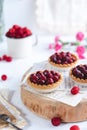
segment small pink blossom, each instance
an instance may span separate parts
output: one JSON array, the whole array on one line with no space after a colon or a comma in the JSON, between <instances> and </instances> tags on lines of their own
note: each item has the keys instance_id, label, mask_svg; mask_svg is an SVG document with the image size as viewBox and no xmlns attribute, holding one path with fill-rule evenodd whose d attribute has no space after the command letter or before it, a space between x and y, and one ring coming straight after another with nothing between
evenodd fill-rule
<instances>
[{"instance_id":1,"label":"small pink blossom","mask_svg":"<svg viewBox=\"0 0 87 130\"><path fill-rule=\"evenodd\" d=\"M83 55L84 54L86 50L84 46L77 46L76 51L79 55Z\"/></svg>"},{"instance_id":2,"label":"small pink blossom","mask_svg":"<svg viewBox=\"0 0 87 130\"><path fill-rule=\"evenodd\" d=\"M76 39L81 42L82 41L84 40L84 33L82 32L78 32L76 35Z\"/></svg>"},{"instance_id":3,"label":"small pink blossom","mask_svg":"<svg viewBox=\"0 0 87 130\"><path fill-rule=\"evenodd\" d=\"M60 39L60 37L59 36L55 36L54 40L56 44Z\"/></svg>"},{"instance_id":4,"label":"small pink blossom","mask_svg":"<svg viewBox=\"0 0 87 130\"><path fill-rule=\"evenodd\" d=\"M58 43L56 43L54 48L56 52L57 51L60 50L62 47L62 45Z\"/></svg>"},{"instance_id":5,"label":"small pink blossom","mask_svg":"<svg viewBox=\"0 0 87 130\"><path fill-rule=\"evenodd\" d=\"M49 43L49 49L53 49L54 47L55 46L51 43L50 45Z\"/></svg>"},{"instance_id":6,"label":"small pink blossom","mask_svg":"<svg viewBox=\"0 0 87 130\"><path fill-rule=\"evenodd\" d=\"M78 54L79 59L85 59L85 56L81 55Z\"/></svg>"}]
</instances>

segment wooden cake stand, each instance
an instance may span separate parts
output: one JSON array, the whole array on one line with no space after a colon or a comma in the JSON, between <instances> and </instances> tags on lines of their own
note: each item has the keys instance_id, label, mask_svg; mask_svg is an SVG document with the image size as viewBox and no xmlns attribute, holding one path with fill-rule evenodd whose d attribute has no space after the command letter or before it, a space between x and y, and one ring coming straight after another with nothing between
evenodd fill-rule
<instances>
[{"instance_id":1,"label":"wooden cake stand","mask_svg":"<svg viewBox=\"0 0 87 130\"><path fill-rule=\"evenodd\" d=\"M21 87L21 98L25 106L30 110L36 114L44 118L48 119L52 119L54 117L60 117L62 120L62 122L77 122L87 120L87 100L85 99L80 102L77 106L73 107L68 105L55 100L47 97L41 96L38 94L32 92L26 89L26 85L24 84L22 84ZM29 70L24 74L22 81L24 79L27 74L28 74Z\"/></svg>"}]
</instances>

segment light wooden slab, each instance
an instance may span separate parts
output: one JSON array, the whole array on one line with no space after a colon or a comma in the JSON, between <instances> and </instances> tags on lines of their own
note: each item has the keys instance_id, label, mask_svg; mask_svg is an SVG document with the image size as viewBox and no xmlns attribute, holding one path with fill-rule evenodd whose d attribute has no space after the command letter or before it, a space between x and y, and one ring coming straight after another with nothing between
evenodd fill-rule
<instances>
[{"instance_id":1,"label":"light wooden slab","mask_svg":"<svg viewBox=\"0 0 87 130\"><path fill-rule=\"evenodd\" d=\"M22 78L21 91L21 98L25 106L30 110L39 116L40 116L44 118L49 119L49 120L56 116L61 118L62 120L62 122L78 122L87 120L87 99L85 99L81 100L81 101L78 105L74 107L63 103L56 100L52 99L48 97L43 96L39 94L35 93L29 89L26 89L26 85L28 87L26 84L26 79L29 74L30 71L32 67L26 71ZM42 64L38 65L37 63L36 66L33 67L37 67L33 69L35 70L38 66L38 70L40 67L40 69L47 68Z\"/></svg>"},{"instance_id":2,"label":"light wooden slab","mask_svg":"<svg viewBox=\"0 0 87 130\"><path fill-rule=\"evenodd\" d=\"M87 120L87 100L84 100L80 102L77 106L73 107L57 101L51 99L46 97L46 98L37 94L33 93L30 91L26 89L25 85L22 85L21 88L21 97L24 104L27 108L36 114L44 118L49 119L50 119L57 116L58 118L59 116L62 120L62 122L77 122Z\"/></svg>"}]
</instances>

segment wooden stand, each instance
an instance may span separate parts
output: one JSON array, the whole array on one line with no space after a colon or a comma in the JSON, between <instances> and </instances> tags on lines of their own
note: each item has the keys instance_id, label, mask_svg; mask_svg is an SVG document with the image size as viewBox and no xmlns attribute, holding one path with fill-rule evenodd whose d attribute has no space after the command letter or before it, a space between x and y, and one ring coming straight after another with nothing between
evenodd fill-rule
<instances>
[{"instance_id":1,"label":"wooden stand","mask_svg":"<svg viewBox=\"0 0 87 130\"><path fill-rule=\"evenodd\" d=\"M23 102L25 106L33 112L42 117L48 119L52 119L54 117L60 117L62 120L62 122L77 122L87 120L87 100L84 100L81 102L75 107L70 106L57 101L46 97L46 98L37 94L33 93L32 92L27 90L25 87L25 85L22 85L21 88L21 97Z\"/></svg>"},{"instance_id":2,"label":"wooden stand","mask_svg":"<svg viewBox=\"0 0 87 130\"><path fill-rule=\"evenodd\" d=\"M82 100L77 106L73 107L63 103L57 101L47 97L41 96L38 94L36 94L32 92L29 90L27 90L25 84L22 84L21 87L21 98L25 106L30 110L36 114L44 118L48 119L52 119L54 117L60 117L62 120L62 122L76 122L83 121L87 120L87 99ZM22 81L24 80L27 74L29 74L29 72L31 68L23 75L22 80Z\"/></svg>"}]
</instances>

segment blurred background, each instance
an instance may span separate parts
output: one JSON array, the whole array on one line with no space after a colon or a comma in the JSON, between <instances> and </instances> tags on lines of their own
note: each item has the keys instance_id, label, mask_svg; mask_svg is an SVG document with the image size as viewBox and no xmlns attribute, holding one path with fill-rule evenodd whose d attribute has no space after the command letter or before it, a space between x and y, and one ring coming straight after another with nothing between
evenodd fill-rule
<instances>
[{"instance_id":1,"label":"blurred background","mask_svg":"<svg viewBox=\"0 0 87 130\"><path fill-rule=\"evenodd\" d=\"M21 26L26 26L31 29L33 33L40 35L50 35L55 34L70 35L70 34L72 35L79 31L82 31L86 33L87 29L87 14L86 16L87 8L87 0L0 0L0 13L3 15L2 16L2 20L0 17L0 26L4 26L4 32L6 32L12 25L17 24ZM3 9L3 12L2 14L1 11L2 13L1 9Z\"/></svg>"}]
</instances>

